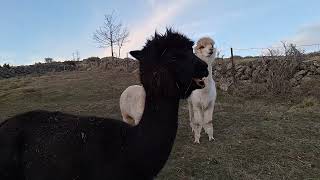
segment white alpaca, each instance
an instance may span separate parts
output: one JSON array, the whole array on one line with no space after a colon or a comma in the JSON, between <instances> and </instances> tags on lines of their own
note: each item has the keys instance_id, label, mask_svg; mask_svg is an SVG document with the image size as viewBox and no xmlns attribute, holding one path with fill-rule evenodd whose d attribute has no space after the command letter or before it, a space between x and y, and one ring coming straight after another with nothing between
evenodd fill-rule
<instances>
[{"instance_id":1,"label":"white alpaca","mask_svg":"<svg viewBox=\"0 0 320 180\"><path fill-rule=\"evenodd\" d=\"M205 78L205 88L201 89L194 90L188 99L188 103L190 123L191 128L194 133L195 143L200 143L200 136L202 127L209 136L209 141L214 140L213 133L213 128L212 119L215 101L216 99L216 86L214 81L212 77L212 64L215 58L216 54L216 50L214 46L215 42L211 38L207 37L204 37L198 40L196 47L194 49L197 56L208 64L208 68L209 74L207 78Z\"/></svg>"},{"instance_id":2,"label":"white alpaca","mask_svg":"<svg viewBox=\"0 0 320 180\"><path fill-rule=\"evenodd\" d=\"M132 125L137 125L141 119L144 110L145 102L145 97L146 95L143 86L137 85L132 85L134 86L130 86L124 91L123 92L120 97L120 108L122 116L124 121Z\"/></svg>"}]
</instances>

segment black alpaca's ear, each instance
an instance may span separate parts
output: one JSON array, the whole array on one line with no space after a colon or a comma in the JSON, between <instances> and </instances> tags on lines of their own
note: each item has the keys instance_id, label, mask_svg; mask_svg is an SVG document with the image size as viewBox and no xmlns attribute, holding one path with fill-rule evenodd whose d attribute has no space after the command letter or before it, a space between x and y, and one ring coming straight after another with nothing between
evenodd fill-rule
<instances>
[{"instance_id":1,"label":"black alpaca's ear","mask_svg":"<svg viewBox=\"0 0 320 180\"><path fill-rule=\"evenodd\" d=\"M143 55L142 51L138 50L134 51L131 51L129 52L131 56L133 56L135 59L140 60L143 58Z\"/></svg>"}]
</instances>

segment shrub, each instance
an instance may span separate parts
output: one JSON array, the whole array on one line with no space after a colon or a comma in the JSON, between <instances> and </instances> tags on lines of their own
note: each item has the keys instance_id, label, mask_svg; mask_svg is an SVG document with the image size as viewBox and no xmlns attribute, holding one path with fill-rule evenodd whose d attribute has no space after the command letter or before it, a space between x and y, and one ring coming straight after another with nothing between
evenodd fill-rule
<instances>
[{"instance_id":1,"label":"shrub","mask_svg":"<svg viewBox=\"0 0 320 180\"><path fill-rule=\"evenodd\" d=\"M305 57L303 51L296 48L297 47L293 44L285 45L287 44L283 43L284 50L284 54L280 54L280 51L276 50L269 49L269 57L266 59L268 71L266 78L267 79L266 83L267 87L274 95L279 94L289 93L290 92L292 88L290 84L290 80L294 75L297 71L300 63L304 60Z\"/></svg>"},{"instance_id":2,"label":"shrub","mask_svg":"<svg viewBox=\"0 0 320 180\"><path fill-rule=\"evenodd\" d=\"M90 57L86 59L83 59L83 61L94 62L102 60L98 57Z\"/></svg>"},{"instance_id":3,"label":"shrub","mask_svg":"<svg viewBox=\"0 0 320 180\"><path fill-rule=\"evenodd\" d=\"M53 62L53 58L47 57L49 58L45 58L45 62L48 63L52 63Z\"/></svg>"},{"instance_id":4,"label":"shrub","mask_svg":"<svg viewBox=\"0 0 320 180\"><path fill-rule=\"evenodd\" d=\"M12 67L8 64L6 63L2 66L5 68L10 69Z\"/></svg>"}]
</instances>

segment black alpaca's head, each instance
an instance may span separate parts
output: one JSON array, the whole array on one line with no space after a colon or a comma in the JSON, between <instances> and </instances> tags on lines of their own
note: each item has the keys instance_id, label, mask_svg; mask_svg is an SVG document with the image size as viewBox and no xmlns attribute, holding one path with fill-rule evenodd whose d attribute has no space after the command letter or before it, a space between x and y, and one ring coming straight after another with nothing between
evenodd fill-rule
<instances>
[{"instance_id":1,"label":"black alpaca's head","mask_svg":"<svg viewBox=\"0 0 320 180\"><path fill-rule=\"evenodd\" d=\"M140 79L147 93L147 95L159 97L161 96L187 98L193 90L205 87L202 78L208 76L207 64L194 55L192 47L195 43L182 34L175 32L170 29L167 29L166 33L162 35L156 32L152 39L147 41L146 45L144 46L142 50L132 51L129 53L140 62Z\"/></svg>"}]
</instances>

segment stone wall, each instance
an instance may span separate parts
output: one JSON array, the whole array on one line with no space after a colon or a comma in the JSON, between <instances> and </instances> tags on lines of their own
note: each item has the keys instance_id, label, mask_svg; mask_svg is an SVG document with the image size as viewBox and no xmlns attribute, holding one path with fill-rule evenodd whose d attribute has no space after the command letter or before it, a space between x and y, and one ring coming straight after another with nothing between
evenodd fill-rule
<instances>
[{"instance_id":1,"label":"stone wall","mask_svg":"<svg viewBox=\"0 0 320 180\"><path fill-rule=\"evenodd\" d=\"M75 70L88 71L102 70L103 71L111 70L133 72L139 67L138 61L129 58L121 59L116 58L113 60L110 58L101 58L93 57L79 61L70 61L62 62L44 63L27 66L19 66L7 68L3 67L0 67L0 78L7 78L19 76L23 76L31 74L38 75L44 74L50 72L73 71ZM257 83L263 83L267 81L267 76L270 71L270 60L266 59L254 59L246 62L241 60L235 60L235 76L238 81L251 81ZM226 89L233 83L232 69L232 65L229 59L221 60L221 59L215 61L213 65L213 76L218 85L222 89ZM297 86L303 79L313 75L320 75L320 61L312 60L307 60L298 64L290 81L292 86Z\"/></svg>"},{"instance_id":2,"label":"stone wall","mask_svg":"<svg viewBox=\"0 0 320 180\"><path fill-rule=\"evenodd\" d=\"M14 66L8 67L10 68L0 66L0 79L7 78L23 76L30 75L41 75L50 72L72 71L76 70L76 62L68 61L64 62L60 62L46 63L38 63L34 65L22 66Z\"/></svg>"},{"instance_id":3,"label":"stone wall","mask_svg":"<svg viewBox=\"0 0 320 180\"><path fill-rule=\"evenodd\" d=\"M251 60L247 62L243 62L242 63L240 59L235 65L235 79L238 81L250 81L256 83L263 83L267 82L269 75L273 69L271 68L272 64L272 60L266 59L260 58L262 59ZM320 61L314 60L306 60L296 64L296 67L289 72L283 72L286 73L292 73L289 80L291 86L295 86L299 85L301 81L314 75L320 75ZM225 60L216 60L213 66L213 74L214 78L218 83L221 89L226 90L232 84L233 80L233 75L232 71L233 71L232 65L229 59ZM285 71L285 66L283 70Z\"/></svg>"},{"instance_id":4,"label":"stone wall","mask_svg":"<svg viewBox=\"0 0 320 180\"><path fill-rule=\"evenodd\" d=\"M51 72L76 71L74 70L87 71L97 71L101 70L103 71L110 70L123 71L127 71L131 72L138 68L138 61L128 58L122 59L116 58L112 60L112 58L103 58L101 59L97 57L92 57L81 61L68 61L62 62L42 63L38 63L34 65L22 66L12 66L9 68L0 66L0 79L15 77L30 75L42 75Z\"/></svg>"},{"instance_id":5,"label":"stone wall","mask_svg":"<svg viewBox=\"0 0 320 180\"><path fill-rule=\"evenodd\" d=\"M111 70L126 71L131 72L138 68L139 64L138 65L138 61L128 58L123 59L117 58L112 59L112 58L108 57L110 58L101 58L103 59L95 58L91 58L85 59L78 64L78 69L81 70L85 70L89 71L96 70L100 70L104 71L107 70Z\"/></svg>"}]
</instances>

